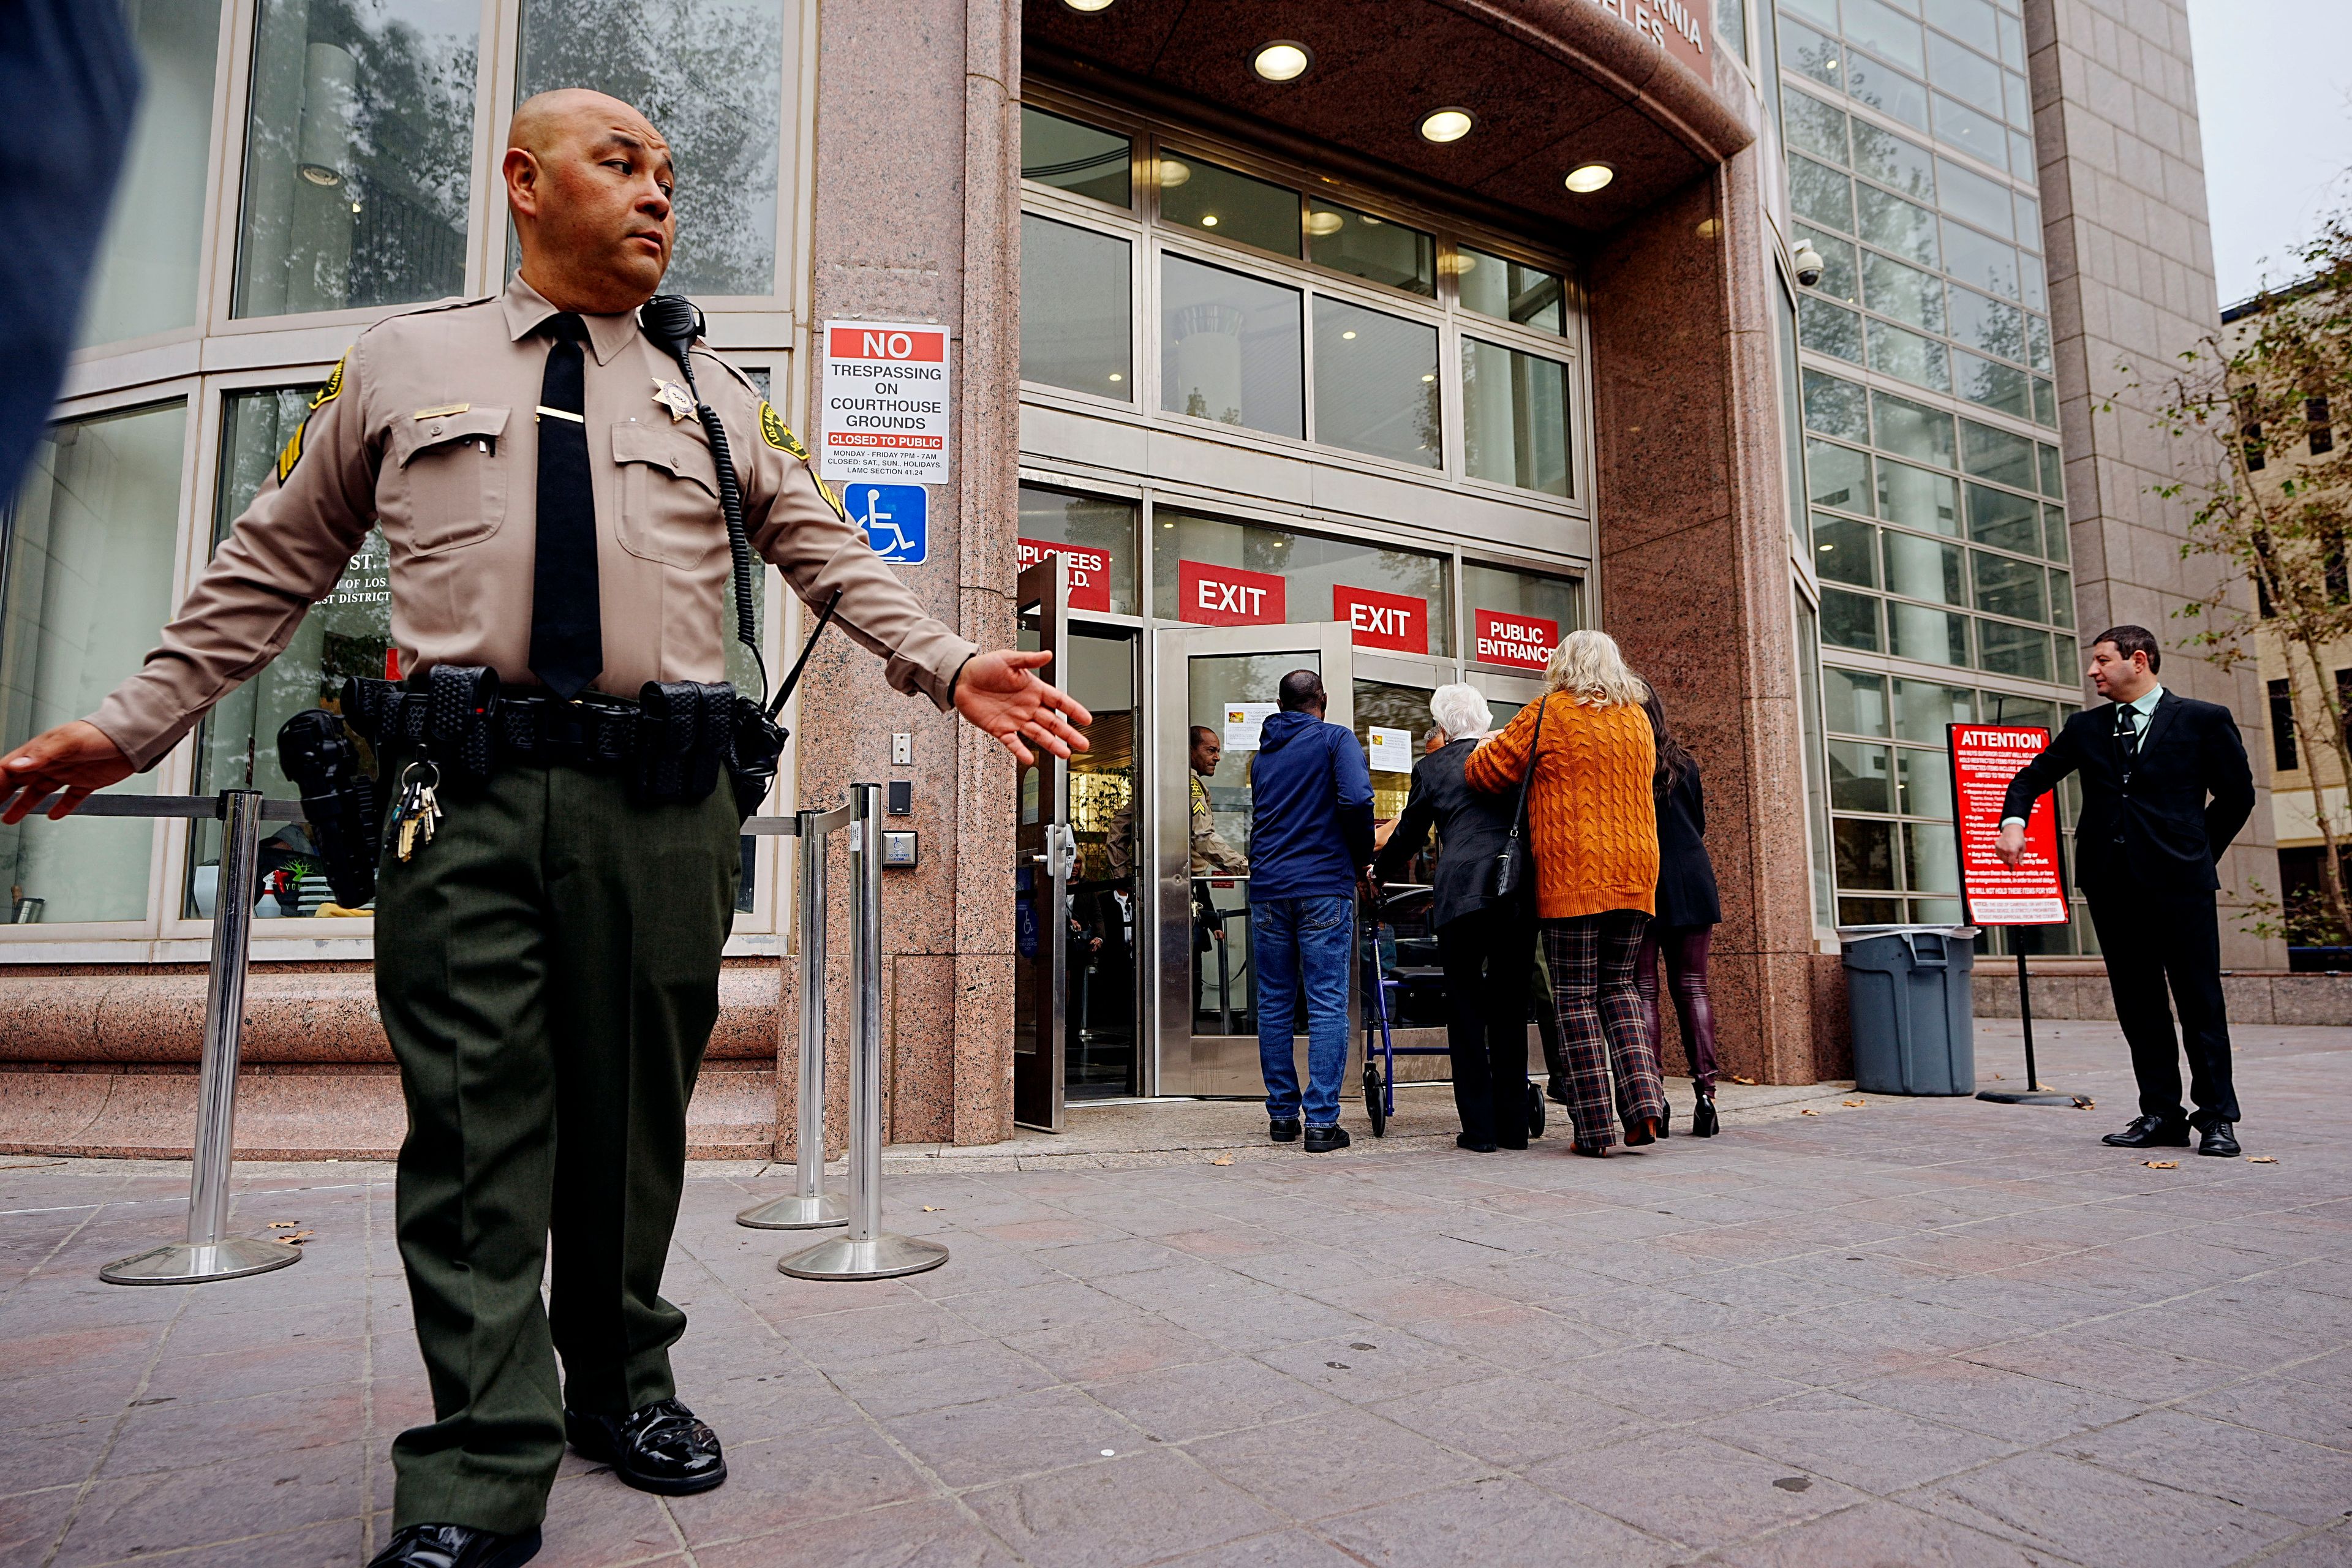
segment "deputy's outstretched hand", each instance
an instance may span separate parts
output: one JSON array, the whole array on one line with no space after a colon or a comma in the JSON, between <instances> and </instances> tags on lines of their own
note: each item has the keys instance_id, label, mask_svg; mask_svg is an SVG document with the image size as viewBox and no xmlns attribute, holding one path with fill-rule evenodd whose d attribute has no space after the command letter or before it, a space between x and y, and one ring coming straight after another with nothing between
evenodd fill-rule
<instances>
[{"instance_id":1,"label":"deputy's outstretched hand","mask_svg":"<svg viewBox=\"0 0 2352 1568\"><path fill-rule=\"evenodd\" d=\"M964 719L1003 745L1024 768L1036 761L1029 742L1062 759L1090 747L1080 729L1093 721L1089 711L1067 694L1033 673L1051 661L1050 653L997 650L976 655L964 665L955 688L954 705Z\"/></svg>"},{"instance_id":2,"label":"deputy's outstretched hand","mask_svg":"<svg viewBox=\"0 0 2352 1568\"><path fill-rule=\"evenodd\" d=\"M113 742L94 725L78 719L43 732L0 759L0 824L16 825L40 801L54 794L60 797L47 814L52 819L63 819L90 794L128 777L136 770Z\"/></svg>"}]
</instances>

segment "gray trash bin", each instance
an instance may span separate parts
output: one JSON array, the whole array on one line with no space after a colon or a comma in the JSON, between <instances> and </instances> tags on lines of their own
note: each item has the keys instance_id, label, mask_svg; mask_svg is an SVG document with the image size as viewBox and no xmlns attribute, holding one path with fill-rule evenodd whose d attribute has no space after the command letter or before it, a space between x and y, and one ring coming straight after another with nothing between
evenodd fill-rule
<instances>
[{"instance_id":1,"label":"gray trash bin","mask_svg":"<svg viewBox=\"0 0 2352 1568\"><path fill-rule=\"evenodd\" d=\"M1884 925L1839 928L1849 992L1857 1089L1876 1094L1971 1096L1976 1090L1970 980L1978 927L1947 925Z\"/></svg>"}]
</instances>

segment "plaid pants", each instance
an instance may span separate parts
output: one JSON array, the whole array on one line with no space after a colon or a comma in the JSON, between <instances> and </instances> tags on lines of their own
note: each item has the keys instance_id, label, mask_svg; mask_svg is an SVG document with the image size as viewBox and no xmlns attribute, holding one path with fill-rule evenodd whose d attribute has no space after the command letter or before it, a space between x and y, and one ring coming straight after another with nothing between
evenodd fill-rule
<instances>
[{"instance_id":1,"label":"plaid pants","mask_svg":"<svg viewBox=\"0 0 2352 1568\"><path fill-rule=\"evenodd\" d=\"M1635 959L1650 917L1638 910L1615 910L1541 924L1541 940L1552 983L1570 1114L1578 1142L1601 1148L1615 1142L1609 1116L1612 1068L1617 1115L1630 1131L1645 1118L1663 1119L1665 1113L1664 1087L1645 1011L1635 981Z\"/></svg>"}]
</instances>

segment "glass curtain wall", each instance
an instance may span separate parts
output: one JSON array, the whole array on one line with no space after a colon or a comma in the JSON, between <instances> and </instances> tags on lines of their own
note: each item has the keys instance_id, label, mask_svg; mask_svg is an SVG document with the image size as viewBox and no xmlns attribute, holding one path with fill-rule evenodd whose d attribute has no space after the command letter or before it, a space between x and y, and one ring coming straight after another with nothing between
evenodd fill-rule
<instances>
[{"instance_id":1,"label":"glass curtain wall","mask_svg":"<svg viewBox=\"0 0 2352 1568\"><path fill-rule=\"evenodd\" d=\"M129 0L125 6L143 73L143 89L113 211L89 285L79 341L84 345L117 342L192 327L196 323L200 256L221 19L219 0Z\"/></svg>"},{"instance_id":2,"label":"glass curtain wall","mask_svg":"<svg viewBox=\"0 0 2352 1568\"><path fill-rule=\"evenodd\" d=\"M1820 585L1821 698L1839 922L1958 918L1945 722L2051 723L2078 705L2080 660L2065 514L2040 210L2020 0L1779 0L1780 103L1796 233L1823 255L1823 279L1800 299L1801 393L1810 554ZM2032 951L2078 951L2088 930L2078 910L2074 927L2015 936Z\"/></svg>"}]
</instances>

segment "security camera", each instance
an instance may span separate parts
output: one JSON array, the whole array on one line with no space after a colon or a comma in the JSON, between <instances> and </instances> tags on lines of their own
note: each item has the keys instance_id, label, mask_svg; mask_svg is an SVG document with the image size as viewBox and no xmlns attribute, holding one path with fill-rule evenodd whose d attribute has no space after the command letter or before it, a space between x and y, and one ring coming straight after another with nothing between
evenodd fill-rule
<instances>
[{"instance_id":1,"label":"security camera","mask_svg":"<svg viewBox=\"0 0 2352 1568\"><path fill-rule=\"evenodd\" d=\"M1819 284L1825 268L1823 258L1809 242L1800 242L1791 258L1797 281L1801 286L1810 288Z\"/></svg>"}]
</instances>

